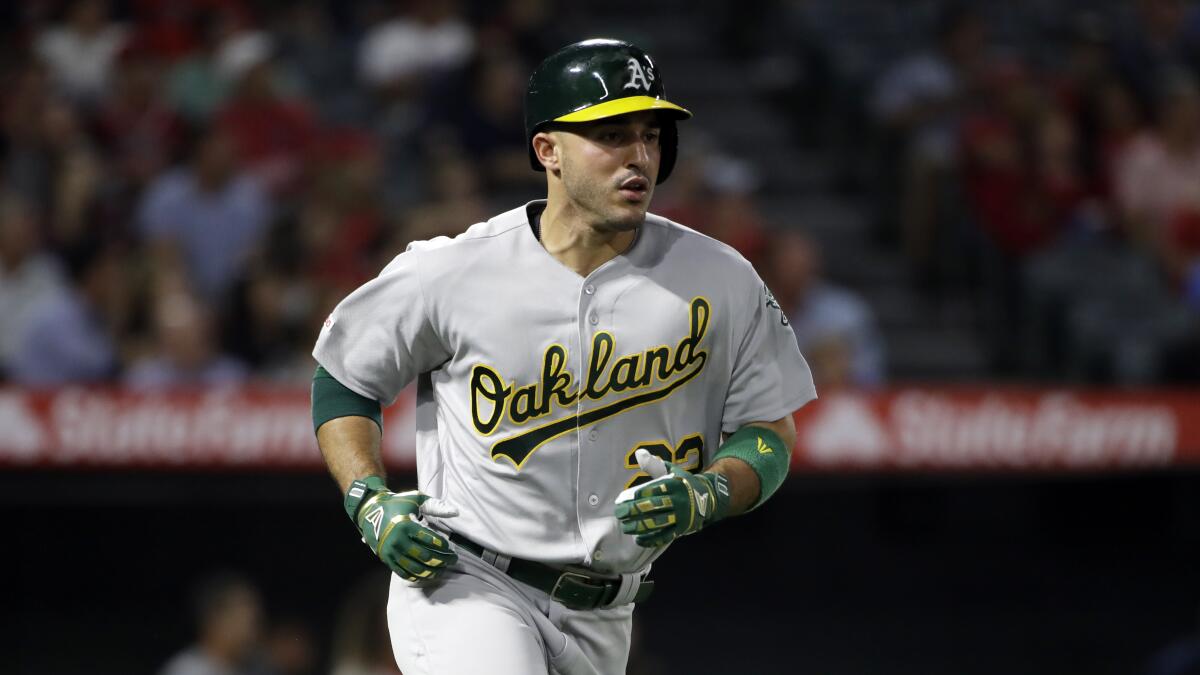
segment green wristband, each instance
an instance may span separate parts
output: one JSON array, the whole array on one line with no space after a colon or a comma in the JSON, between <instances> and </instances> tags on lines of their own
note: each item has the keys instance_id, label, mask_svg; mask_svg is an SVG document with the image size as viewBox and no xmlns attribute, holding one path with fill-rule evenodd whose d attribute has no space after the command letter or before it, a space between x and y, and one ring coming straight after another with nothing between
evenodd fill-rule
<instances>
[{"instance_id":1,"label":"green wristband","mask_svg":"<svg viewBox=\"0 0 1200 675\"><path fill-rule=\"evenodd\" d=\"M383 478L372 475L352 482L344 498L344 509L352 521L357 523L357 515L363 503L376 493L389 491Z\"/></svg>"},{"instance_id":2,"label":"green wristband","mask_svg":"<svg viewBox=\"0 0 1200 675\"><path fill-rule=\"evenodd\" d=\"M746 426L728 438L715 454L714 461L723 457L731 457L736 458L748 464L758 476L760 481L760 495L751 509L756 508L768 499L782 484L787 475L792 451L777 434L769 429L757 426Z\"/></svg>"}]
</instances>

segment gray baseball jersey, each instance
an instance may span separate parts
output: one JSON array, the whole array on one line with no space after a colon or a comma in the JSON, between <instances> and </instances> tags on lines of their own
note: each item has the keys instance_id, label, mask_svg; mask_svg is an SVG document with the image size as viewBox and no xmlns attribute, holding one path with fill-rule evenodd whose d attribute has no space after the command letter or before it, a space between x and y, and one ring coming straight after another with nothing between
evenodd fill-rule
<instances>
[{"instance_id":1,"label":"gray baseball jersey","mask_svg":"<svg viewBox=\"0 0 1200 675\"><path fill-rule=\"evenodd\" d=\"M359 394L389 404L407 384L417 379L417 465L420 490L458 506L459 517L431 523L442 530L458 532L499 553L554 564L586 564L601 572L628 573L644 569L662 550L639 548L632 536L621 533L613 512L614 499L626 488L645 479L633 455L639 447L691 469L707 465L723 437L750 422L779 420L815 397L810 371L777 304L750 264L728 246L664 218L648 214L631 247L584 278L560 263L542 247L529 223L529 212L545 202L533 202L473 226L460 236L413 243L375 278L350 294L336 307L319 336L313 355L338 381Z\"/></svg>"}]
</instances>

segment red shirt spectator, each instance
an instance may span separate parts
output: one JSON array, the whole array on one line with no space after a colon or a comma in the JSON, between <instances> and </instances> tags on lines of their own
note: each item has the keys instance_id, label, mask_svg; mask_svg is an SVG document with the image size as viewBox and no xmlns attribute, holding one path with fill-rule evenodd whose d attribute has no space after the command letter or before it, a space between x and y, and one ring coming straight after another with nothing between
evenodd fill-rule
<instances>
[{"instance_id":1,"label":"red shirt spectator","mask_svg":"<svg viewBox=\"0 0 1200 675\"><path fill-rule=\"evenodd\" d=\"M1070 118L1057 109L1043 109L1037 103L1029 80L1020 68L1010 68L997 74L993 81L995 100L986 112L976 113L965 122L962 133L966 167L966 192L976 219L995 245L1006 254L1020 257L1040 248L1058 236L1084 195L1086 184L1075 165L1076 133Z\"/></svg>"},{"instance_id":2,"label":"red shirt spectator","mask_svg":"<svg viewBox=\"0 0 1200 675\"><path fill-rule=\"evenodd\" d=\"M145 184L171 163L182 139L183 127L181 120L160 97L161 63L145 43L134 43L127 47L119 58L115 86L111 94L102 103L95 118L95 135L126 181L136 187Z\"/></svg>"},{"instance_id":3,"label":"red shirt spectator","mask_svg":"<svg viewBox=\"0 0 1200 675\"><path fill-rule=\"evenodd\" d=\"M222 48L218 66L235 86L235 95L220 112L217 119L218 126L233 139L239 161L259 177L276 193L290 191L299 176L305 155L316 136L316 124L306 103L282 98L276 89L270 56L273 48L269 37L257 32L231 39L230 44Z\"/></svg>"}]
</instances>

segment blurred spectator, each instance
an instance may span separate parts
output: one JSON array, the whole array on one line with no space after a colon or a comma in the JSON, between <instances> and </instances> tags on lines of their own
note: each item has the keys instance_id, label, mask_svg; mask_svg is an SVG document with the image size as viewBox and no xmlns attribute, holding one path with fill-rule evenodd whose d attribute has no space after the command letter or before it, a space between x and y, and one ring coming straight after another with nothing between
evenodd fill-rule
<instances>
[{"instance_id":1,"label":"blurred spectator","mask_svg":"<svg viewBox=\"0 0 1200 675\"><path fill-rule=\"evenodd\" d=\"M198 5L204 4L193 0L131 0L135 23L134 35L130 39L141 46L158 61L173 62L185 57L197 47L199 40L194 28L197 22Z\"/></svg>"},{"instance_id":2,"label":"blurred spectator","mask_svg":"<svg viewBox=\"0 0 1200 675\"><path fill-rule=\"evenodd\" d=\"M150 353L134 361L125 373L124 381L133 388L141 390L158 390L176 387L214 387L241 383L247 376L247 369L242 363L218 351L212 316L201 304L181 291L165 292L158 298L153 309L152 345Z\"/></svg>"},{"instance_id":3,"label":"blurred spectator","mask_svg":"<svg viewBox=\"0 0 1200 675\"><path fill-rule=\"evenodd\" d=\"M1189 70L1194 75L1200 75L1200 9L1187 0L1136 0L1132 3L1136 10L1134 20L1123 23L1125 29L1115 48L1116 62L1124 78L1135 90L1144 106L1150 106L1157 97L1155 89L1158 79L1167 71L1181 69Z\"/></svg>"},{"instance_id":4,"label":"blurred spectator","mask_svg":"<svg viewBox=\"0 0 1200 675\"><path fill-rule=\"evenodd\" d=\"M348 292L375 275L382 266L373 249L385 234L386 225L382 197L382 166L376 138L368 134L347 130L331 130L324 135L310 163L310 181L300 216L300 230L296 235L303 246L302 272L315 282L330 285L344 292ZM426 172L438 176L437 165L424 167ZM472 190L469 184L462 189Z\"/></svg>"},{"instance_id":5,"label":"blurred spectator","mask_svg":"<svg viewBox=\"0 0 1200 675\"><path fill-rule=\"evenodd\" d=\"M379 272L387 261L387 246L380 246L391 234L381 208L379 159L372 137L354 132L327 133L310 165L311 181L298 210L286 212L273 224L259 253L245 268L245 274L236 287L224 342L241 358L252 364L261 376L280 381L303 381L311 378L310 336L329 313L328 299L337 300Z\"/></svg>"},{"instance_id":6,"label":"blurred spectator","mask_svg":"<svg viewBox=\"0 0 1200 675\"><path fill-rule=\"evenodd\" d=\"M403 217L404 228L396 234L405 241L392 241L387 248L397 255L410 241L430 239L439 236L455 236L471 225L489 218L488 209L481 190L480 170L463 156L446 156L438 159L431 167L430 199L405 212Z\"/></svg>"},{"instance_id":7,"label":"blurred spectator","mask_svg":"<svg viewBox=\"0 0 1200 675\"><path fill-rule=\"evenodd\" d=\"M760 178L756 168L749 161L718 155L713 157L704 165L704 183L707 189L694 225L699 230L732 246L753 263L760 263L768 245L768 240L763 219L756 197L760 184Z\"/></svg>"},{"instance_id":8,"label":"blurred spectator","mask_svg":"<svg viewBox=\"0 0 1200 675\"><path fill-rule=\"evenodd\" d=\"M50 95L47 88L44 69L32 64L17 66L13 91L4 108L4 126L5 156L3 164L8 186L30 202L35 210L45 215L46 228L43 237L51 247L66 246L84 235L87 227L98 225L91 220L102 187L103 161L91 143L77 109L68 102Z\"/></svg>"},{"instance_id":9,"label":"blurred spectator","mask_svg":"<svg viewBox=\"0 0 1200 675\"><path fill-rule=\"evenodd\" d=\"M166 103L162 91L162 64L145 43L129 43L118 58L114 82L96 114L95 130L100 146L114 166L122 188L136 193L175 160L183 132L183 123Z\"/></svg>"},{"instance_id":10,"label":"blurred spectator","mask_svg":"<svg viewBox=\"0 0 1200 675\"><path fill-rule=\"evenodd\" d=\"M354 75L354 44L336 32L327 8L315 0L294 3L284 10L284 14L278 24L278 43L277 56L278 66L288 80L295 83L299 89L297 93L316 107L324 121L338 124L365 123L367 114L361 90L356 86Z\"/></svg>"},{"instance_id":11,"label":"blurred spectator","mask_svg":"<svg viewBox=\"0 0 1200 675\"><path fill-rule=\"evenodd\" d=\"M334 628L331 661L331 671L333 675L401 675L396 667L387 626L387 606L389 575L379 572L367 575L354 585L346 595L339 610Z\"/></svg>"},{"instance_id":12,"label":"blurred spectator","mask_svg":"<svg viewBox=\"0 0 1200 675\"><path fill-rule=\"evenodd\" d=\"M457 3L437 0L418 0L403 10L387 16L376 16L358 46L357 63L359 81L372 95L373 126L385 148L384 159L386 172L390 178L385 188L389 208L400 210L417 205L426 196L421 188L428 173L419 169L425 160L423 144L431 143L426 126L429 104L428 89L462 67L475 51L475 35L461 15ZM435 134L439 140L448 141L443 134Z\"/></svg>"},{"instance_id":13,"label":"blurred spectator","mask_svg":"<svg viewBox=\"0 0 1200 675\"><path fill-rule=\"evenodd\" d=\"M39 243L36 217L28 202L15 193L0 193L0 318L0 366L11 363L31 317L46 303L64 291L64 282L59 264L52 256L42 250Z\"/></svg>"},{"instance_id":14,"label":"blurred spectator","mask_svg":"<svg viewBox=\"0 0 1200 675\"><path fill-rule=\"evenodd\" d=\"M218 70L232 87L232 95L218 114L217 125L232 139L240 164L259 177L260 181L274 194L287 192L294 188L302 172L305 155L316 136L315 122L305 102L283 96L277 81L273 58L276 47L269 33L245 32L226 41L218 56Z\"/></svg>"},{"instance_id":15,"label":"blurred spectator","mask_svg":"<svg viewBox=\"0 0 1200 675\"><path fill-rule=\"evenodd\" d=\"M1131 143L1117 164L1117 196L1129 233L1135 241L1161 257L1174 275L1182 275L1182 262L1177 254L1179 241L1171 240L1181 227L1178 223L1190 213L1200 213L1200 92L1193 77L1180 71L1174 71L1161 80L1157 103L1157 126Z\"/></svg>"},{"instance_id":16,"label":"blurred spectator","mask_svg":"<svg viewBox=\"0 0 1200 675\"><path fill-rule=\"evenodd\" d=\"M42 112L46 155L54 172L49 187L50 237L56 246L68 246L85 237L100 234L96 229L105 228L104 235L117 235L116 230L124 227L124 223L102 222L95 219L104 181L105 160L95 149L83 126L83 120L74 108L61 101L51 101Z\"/></svg>"},{"instance_id":17,"label":"blurred spectator","mask_svg":"<svg viewBox=\"0 0 1200 675\"><path fill-rule=\"evenodd\" d=\"M1112 60L1112 37L1108 22L1095 10L1085 10L1069 17L1064 31L1059 37L1063 42L1057 51L1061 53L1061 62L1050 74L1050 89L1055 99L1070 113L1078 115L1088 115L1086 107L1102 84L1113 77L1114 67Z\"/></svg>"},{"instance_id":18,"label":"blurred spectator","mask_svg":"<svg viewBox=\"0 0 1200 675\"><path fill-rule=\"evenodd\" d=\"M218 69L217 58L224 45L239 35L243 24L242 18L235 12L223 7L214 7L198 13L196 20L197 45L191 53L174 63L167 75L165 94L172 108L193 124L207 124L228 94L229 84Z\"/></svg>"},{"instance_id":19,"label":"blurred spectator","mask_svg":"<svg viewBox=\"0 0 1200 675\"><path fill-rule=\"evenodd\" d=\"M934 49L911 55L887 70L878 82L873 96L872 105L877 118L883 124L900 132L911 142L912 150L922 159L941 165L949 163L953 158L958 114L984 56L985 40L984 26L978 15L964 5L952 4L944 8L938 19Z\"/></svg>"},{"instance_id":20,"label":"blurred spectator","mask_svg":"<svg viewBox=\"0 0 1200 675\"><path fill-rule=\"evenodd\" d=\"M406 13L373 27L364 38L359 53L360 78L366 84L379 89L408 89L419 83L419 79L431 77L463 65L474 51L474 38L471 30L459 13L458 3L453 0L414 0Z\"/></svg>"},{"instance_id":21,"label":"blurred spectator","mask_svg":"<svg viewBox=\"0 0 1200 675\"><path fill-rule=\"evenodd\" d=\"M564 45L573 41L570 35L573 5L555 0L506 0L484 10L492 13L482 16L482 26L477 32L477 41L482 52L497 42L512 46L523 64L536 64Z\"/></svg>"},{"instance_id":22,"label":"blurred spectator","mask_svg":"<svg viewBox=\"0 0 1200 675\"><path fill-rule=\"evenodd\" d=\"M673 174L670 192L661 200L661 207L654 210L663 216L684 224L733 247L753 263L759 263L769 244L763 218L755 196L760 184L760 179L756 168L748 161L713 152L704 155Z\"/></svg>"},{"instance_id":23,"label":"blurred spectator","mask_svg":"<svg viewBox=\"0 0 1200 675\"><path fill-rule=\"evenodd\" d=\"M899 231L904 250L922 283L938 283L937 240L946 235L946 216L943 212L949 172L955 165L959 125L967 96L972 90L984 57L986 35L981 18L963 4L952 4L944 7L938 20L935 48L912 55L886 71L877 84L871 103L874 115L885 134L884 181L895 175L899 180L899 185L885 191L889 202L881 205L885 213L897 212Z\"/></svg>"},{"instance_id":24,"label":"blurred spectator","mask_svg":"<svg viewBox=\"0 0 1200 675\"><path fill-rule=\"evenodd\" d=\"M1073 120L1050 101L1038 95L1024 69L1010 68L994 76L990 104L964 122L965 185L971 216L984 236L975 272L983 288L985 341L989 344L994 372L1012 372L1021 360L1019 334L1025 323L1021 267L1026 257L1054 243L1072 222L1084 198L1088 185L1078 166L1077 136Z\"/></svg>"},{"instance_id":25,"label":"blurred spectator","mask_svg":"<svg viewBox=\"0 0 1200 675\"><path fill-rule=\"evenodd\" d=\"M1008 256L1020 256L1043 245L1055 236L1081 196L1082 184L1075 168L1075 135L1070 120L1041 100L1028 75L1020 65L1010 64L992 74L988 90L990 97L980 110L965 119L963 129L963 148L966 190L974 216L994 246Z\"/></svg>"},{"instance_id":26,"label":"blurred spectator","mask_svg":"<svg viewBox=\"0 0 1200 675\"><path fill-rule=\"evenodd\" d=\"M45 386L82 382L97 382L110 378L116 373L119 358L117 337L121 334L129 309L130 298L123 250L110 245L91 240L74 245L62 254L71 284L43 302L31 314L7 369L12 380L26 385Z\"/></svg>"},{"instance_id":27,"label":"blurred spectator","mask_svg":"<svg viewBox=\"0 0 1200 675\"><path fill-rule=\"evenodd\" d=\"M49 200L52 167L45 146L44 112L51 99L48 71L40 62L31 61L12 65L6 72L7 91L3 104L3 174L9 188L29 201L37 208L43 208Z\"/></svg>"},{"instance_id":28,"label":"blurred spectator","mask_svg":"<svg viewBox=\"0 0 1200 675\"><path fill-rule=\"evenodd\" d=\"M311 380L312 368L310 336L318 332L323 319L346 293L341 287L322 287L301 274L299 265L282 269L275 264L267 263L257 267L236 289L233 304L227 318L223 342L237 358L252 366L258 378L274 382L303 384ZM284 251L299 250L294 242L284 247Z\"/></svg>"},{"instance_id":29,"label":"blurred spectator","mask_svg":"<svg viewBox=\"0 0 1200 675\"><path fill-rule=\"evenodd\" d=\"M247 579L233 572L220 572L202 581L198 586L193 600L197 633L195 643L171 658L161 671L159 675L265 675L269 673L256 660L262 630L263 614L258 589Z\"/></svg>"},{"instance_id":30,"label":"blurred spectator","mask_svg":"<svg viewBox=\"0 0 1200 675\"><path fill-rule=\"evenodd\" d=\"M94 103L101 95L108 83L110 69L127 37L127 28L110 21L108 5L104 0L74 0L67 5L64 22L47 30L37 37L36 52L50 69L55 83L64 94L73 100L86 104Z\"/></svg>"},{"instance_id":31,"label":"blurred spectator","mask_svg":"<svg viewBox=\"0 0 1200 675\"><path fill-rule=\"evenodd\" d=\"M161 279L182 274L206 303L220 302L258 243L268 224L272 208L267 196L255 177L237 171L231 139L223 131L216 130L201 135L195 142L189 165L163 174L148 187L138 210L137 219L141 230L150 244L156 275Z\"/></svg>"},{"instance_id":32,"label":"blurred spectator","mask_svg":"<svg viewBox=\"0 0 1200 675\"><path fill-rule=\"evenodd\" d=\"M306 622L296 616L274 621L267 631L265 642L264 657L271 675L310 675L316 673L316 645L312 630Z\"/></svg>"},{"instance_id":33,"label":"blurred spectator","mask_svg":"<svg viewBox=\"0 0 1200 675\"><path fill-rule=\"evenodd\" d=\"M1128 145L1141 132L1141 116L1132 93L1126 84L1116 78L1108 78L1096 85L1091 94L1080 110L1080 127L1084 137L1081 153L1091 192L1104 201L1105 208L1109 208L1114 195L1117 165ZM1114 222L1119 219L1114 215L1109 218Z\"/></svg>"},{"instance_id":34,"label":"blurred spectator","mask_svg":"<svg viewBox=\"0 0 1200 675\"><path fill-rule=\"evenodd\" d=\"M1076 382L1144 384L1169 376L1165 351L1196 331L1196 318L1171 293L1157 260L1145 252L1134 250L1114 232L1085 232L1031 258L1025 270L1028 307L1023 311L1022 328L1030 333L1020 353L1034 360L1030 371L1039 375L1062 376Z\"/></svg>"},{"instance_id":35,"label":"blurred spectator","mask_svg":"<svg viewBox=\"0 0 1200 675\"><path fill-rule=\"evenodd\" d=\"M449 81L453 84L435 93L429 116L428 126L449 125L459 152L481 167L486 189L493 190L541 184L541 177L530 170L523 129L523 101L526 79L525 67L508 45L496 45L476 53L461 77Z\"/></svg>"},{"instance_id":36,"label":"blurred spectator","mask_svg":"<svg viewBox=\"0 0 1200 675\"><path fill-rule=\"evenodd\" d=\"M768 249L764 277L797 337L800 348L812 368L818 388L836 389L845 386L871 387L884 381L884 348L872 312L862 299L849 290L835 286L822 278L820 252L815 242L806 235L795 231L781 230L776 232Z\"/></svg>"}]
</instances>

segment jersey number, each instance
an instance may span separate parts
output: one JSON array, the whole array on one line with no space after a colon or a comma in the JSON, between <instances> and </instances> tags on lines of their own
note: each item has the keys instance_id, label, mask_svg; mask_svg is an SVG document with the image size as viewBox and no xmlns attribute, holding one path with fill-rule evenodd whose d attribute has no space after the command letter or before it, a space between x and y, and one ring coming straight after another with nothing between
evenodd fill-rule
<instances>
[{"instance_id":1,"label":"jersey number","mask_svg":"<svg viewBox=\"0 0 1200 675\"><path fill-rule=\"evenodd\" d=\"M626 488L634 487L650 480L650 476L641 470L636 460L635 454L638 449L644 449L667 462L673 463L690 472L695 473L701 468L701 464L704 444L702 434L693 434L683 438L676 447L672 448L668 441L664 440L639 443L629 450L625 458L625 467L638 472L626 483Z\"/></svg>"}]
</instances>

